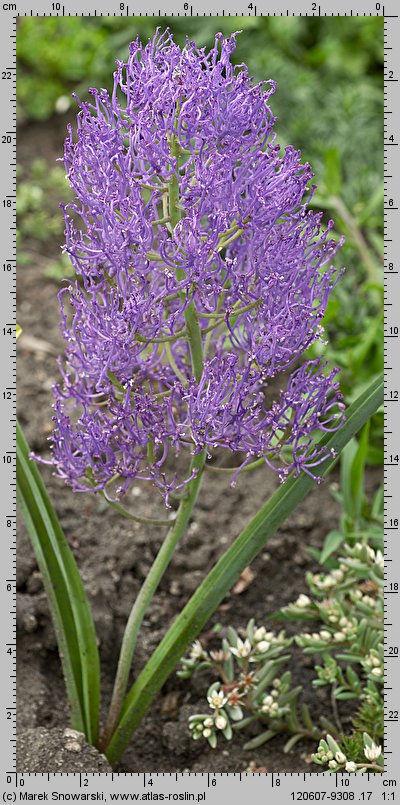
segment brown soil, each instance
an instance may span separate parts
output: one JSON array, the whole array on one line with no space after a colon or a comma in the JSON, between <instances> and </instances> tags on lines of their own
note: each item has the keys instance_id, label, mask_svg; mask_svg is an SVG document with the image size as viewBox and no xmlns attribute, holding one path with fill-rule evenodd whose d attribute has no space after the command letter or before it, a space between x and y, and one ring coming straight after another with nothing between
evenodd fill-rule
<instances>
[{"instance_id":1,"label":"brown soil","mask_svg":"<svg viewBox=\"0 0 400 805\"><path fill-rule=\"evenodd\" d=\"M118 647L130 608L160 544L162 531L128 522L102 504L95 496L74 494L44 466L42 472L69 543L73 549L93 610L102 658L104 702L109 701ZM239 733L230 744L220 741L220 749L213 750L203 741L192 742L187 726L188 714L204 711L208 676L201 675L188 682L180 680L175 673L169 678L127 751L120 766L121 771L149 772L174 771L244 771L253 760L256 766L275 772L311 770L309 757L315 743L300 742L289 756L282 753L283 739L277 739L253 752L244 752L242 747L249 735ZM206 474L199 503L180 548L167 571L144 622L134 668L142 666L178 612L230 542L278 485L273 473L258 471L242 477L234 490L225 477ZM330 493L330 484L336 480L335 473L323 484L315 488L253 564L254 578L244 593L228 595L209 623L203 636L205 642L212 640L211 629L217 623L242 629L252 616L260 626L269 614L306 591L305 572L317 567L305 549L309 546L320 547L327 532L337 526L340 510ZM55 637L43 588L25 529L20 521L18 531L17 601L18 605L18 734L32 728L65 728L69 723ZM51 385L57 375L55 356L64 347L58 329L57 285L45 276L37 246L30 265L18 270L18 320L25 332L18 345L18 414L32 449L45 455L51 424ZM29 126L18 133L18 159L25 166L38 155L52 163L61 152L66 120L58 119L51 124ZM314 716L331 714L328 691L310 686L314 675L313 658L304 658L298 652L293 655L292 669L295 683L304 685L304 696ZM156 490L137 485L133 490L135 509L148 516L162 513L162 502ZM57 258L60 244L49 243L40 249L45 257ZM380 483L380 471L372 471L368 483L372 490Z\"/></svg>"}]
</instances>

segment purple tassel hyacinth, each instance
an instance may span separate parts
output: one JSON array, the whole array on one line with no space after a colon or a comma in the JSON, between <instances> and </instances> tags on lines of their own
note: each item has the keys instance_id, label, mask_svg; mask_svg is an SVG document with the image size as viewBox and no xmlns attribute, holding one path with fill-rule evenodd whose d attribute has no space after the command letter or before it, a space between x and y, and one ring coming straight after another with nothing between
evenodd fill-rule
<instances>
[{"instance_id":1,"label":"purple tassel hyacinth","mask_svg":"<svg viewBox=\"0 0 400 805\"><path fill-rule=\"evenodd\" d=\"M52 461L58 475L77 490L100 490L120 498L133 479L151 480L167 498L193 476L177 477L166 458L183 447L192 453L223 448L241 453L241 468L261 456L284 480L291 470L313 474L326 453L313 441L313 431L338 429L344 416L335 370L327 372L323 361L309 361L293 371L293 366L314 340L322 338L321 320L339 275L330 263L340 244L331 239L332 220L324 229L321 214L309 210L311 167L291 145L282 151L274 133L275 119L268 104L275 82L254 83L245 65L232 66L230 57L235 48L235 35L225 39L218 33L210 53L188 41L181 50L167 29L143 46L138 40L131 44L127 63L117 62L112 97L104 90L91 90L93 102L80 102L76 139L70 129L65 145L65 167L76 199L65 207L66 247L78 279L60 293L63 334L67 343L65 360L59 363L63 381L54 386L55 404ZM292 373L278 400L271 402L270 381L292 366ZM113 478L118 488L110 492Z\"/></svg>"}]
</instances>

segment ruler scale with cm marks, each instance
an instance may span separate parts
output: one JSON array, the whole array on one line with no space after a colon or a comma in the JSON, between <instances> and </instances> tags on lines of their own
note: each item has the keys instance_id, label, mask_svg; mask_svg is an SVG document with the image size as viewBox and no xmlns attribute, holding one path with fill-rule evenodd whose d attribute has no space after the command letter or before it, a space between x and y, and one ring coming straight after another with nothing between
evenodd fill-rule
<instances>
[{"instance_id":1,"label":"ruler scale with cm marks","mask_svg":"<svg viewBox=\"0 0 400 805\"><path fill-rule=\"evenodd\" d=\"M205 2L200 5L179 2L174 9L148 1L145 15L132 4L114 2L91 5L46 1L35 7L26 0L13 3L0 3L1 28L0 98L1 120L0 143L0 369L0 559L2 571L0 579L1 614L0 623L0 648L2 652L0 698L1 769L0 777L3 802L26 801L41 799L55 801L177 801L219 803L223 800L236 802L245 796L257 805L271 799L279 805L295 801L313 801L394 802L400 787L400 777L397 773L397 753L400 749L400 692L396 684L400 655L400 603L397 596L400 586L399 502L400 464L400 353L398 344L400 325L398 313L400 302L400 114L399 91L400 67L400 26L396 1L345 4L340 2L331 7L314 2L264 3L253 4L232 2L228 5ZM16 352L15 348L16 274L16 32L18 16L136 16L148 17L267 16L383 17L385 58L384 83L384 177L385 250L384 255L385 311L385 571L385 771L384 775L329 775L314 771L309 773L223 774L198 773L110 774L19 774L15 772L16 555L15 417L16 413Z\"/></svg>"}]
</instances>

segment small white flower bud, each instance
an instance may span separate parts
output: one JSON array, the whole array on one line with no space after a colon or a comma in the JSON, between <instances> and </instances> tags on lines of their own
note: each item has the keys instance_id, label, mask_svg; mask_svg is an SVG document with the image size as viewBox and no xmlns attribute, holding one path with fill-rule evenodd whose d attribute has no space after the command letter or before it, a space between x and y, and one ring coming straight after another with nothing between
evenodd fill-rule
<instances>
[{"instance_id":1,"label":"small white flower bud","mask_svg":"<svg viewBox=\"0 0 400 805\"><path fill-rule=\"evenodd\" d=\"M203 723L205 728L210 728L213 726L213 722L214 723L212 718L209 717L205 719Z\"/></svg>"},{"instance_id":2,"label":"small white flower bud","mask_svg":"<svg viewBox=\"0 0 400 805\"><path fill-rule=\"evenodd\" d=\"M295 605L299 608L305 608L309 606L312 603L310 598L306 595L304 594L300 594L297 599L295 603Z\"/></svg>"},{"instance_id":3,"label":"small white flower bud","mask_svg":"<svg viewBox=\"0 0 400 805\"><path fill-rule=\"evenodd\" d=\"M268 651L269 647L270 649L270 644L269 642L265 640L261 640L257 645L256 647L258 652L262 653Z\"/></svg>"},{"instance_id":4,"label":"small white flower bud","mask_svg":"<svg viewBox=\"0 0 400 805\"><path fill-rule=\"evenodd\" d=\"M254 635L254 640L257 642L263 640L265 637L266 631L265 627L260 627L255 630Z\"/></svg>"},{"instance_id":5,"label":"small white flower bud","mask_svg":"<svg viewBox=\"0 0 400 805\"><path fill-rule=\"evenodd\" d=\"M344 753L340 751L339 751L335 753L335 758L337 762L337 763L341 764L345 763L347 759Z\"/></svg>"},{"instance_id":6,"label":"small white flower bud","mask_svg":"<svg viewBox=\"0 0 400 805\"><path fill-rule=\"evenodd\" d=\"M263 705L266 706L270 707L273 703L273 697L270 695L266 695L263 700Z\"/></svg>"},{"instance_id":7,"label":"small white flower bud","mask_svg":"<svg viewBox=\"0 0 400 805\"><path fill-rule=\"evenodd\" d=\"M205 738L209 738L210 737L212 733L211 729L207 728L203 730L203 733L202 733Z\"/></svg>"},{"instance_id":8,"label":"small white flower bud","mask_svg":"<svg viewBox=\"0 0 400 805\"><path fill-rule=\"evenodd\" d=\"M357 770L357 766L355 762L351 761L350 761L346 763L345 770L349 772L354 772Z\"/></svg>"},{"instance_id":9,"label":"small white flower bud","mask_svg":"<svg viewBox=\"0 0 400 805\"><path fill-rule=\"evenodd\" d=\"M335 760L330 760L328 764L329 768L334 769L336 769L338 764L337 763Z\"/></svg>"},{"instance_id":10,"label":"small white flower bud","mask_svg":"<svg viewBox=\"0 0 400 805\"><path fill-rule=\"evenodd\" d=\"M227 725L227 721L225 717L221 715L218 715L215 719L215 726L220 730L224 730Z\"/></svg>"},{"instance_id":11,"label":"small white flower bud","mask_svg":"<svg viewBox=\"0 0 400 805\"><path fill-rule=\"evenodd\" d=\"M345 634L341 631L339 631L334 633L334 639L339 642L345 640Z\"/></svg>"},{"instance_id":12,"label":"small white flower bud","mask_svg":"<svg viewBox=\"0 0 400 805\"><path fill-rule=\"evenodd\" d=\"M331 636L330 632L326 630L321 630L319 634L320 638L323 640L330 640Z\"/></svg>"}]
</instances>

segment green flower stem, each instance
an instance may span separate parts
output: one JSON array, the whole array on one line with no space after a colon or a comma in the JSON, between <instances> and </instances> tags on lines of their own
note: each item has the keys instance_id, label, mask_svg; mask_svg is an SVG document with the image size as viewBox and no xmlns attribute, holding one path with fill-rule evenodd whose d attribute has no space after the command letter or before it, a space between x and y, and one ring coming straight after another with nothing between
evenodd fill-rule
<instances>
[{"instance_id":1,"label":"green flower stem","mask_svg":"<svg viewBox=\"0 0 400 805\"><path fill-rule=\"evenodd\" d=\"M249 565L284 521L315 485L315 481L304 472L297 479L292 475L262 507L220 559L195 592L161 641L127 695L123 704L117 727L105 750L110 763L114 765L118 762L156 695L184 653L188 645L199 633L238 578L245 567ZM383 377L379 376L368 388L348 409L346 421L339 430L332 434L326 434L319 443L327 448L327 457L317 470L322 476L331 469L337 455L383 403Z\"/></svg>"},{"instance_id":2,"label":"green flower stem","mask_svg":"<svg viewBox=\"0 0 400 805\"><path fill-rule=\"evenodd\" d=\"M215 467L211 465L205 465L205 471L213 473L224 473L233 474L238 471L238 467ZM249 472L261 466L265 466L265 462L264 458L260 458L244 466L240 471L240 474L244 473Z\"/></svg>"},{"instance_id":3,"label":"green flower stem","mask_svg":"<svg viewBox=\"0 0 400 805\"><path fill-rule=\"evenodd\" d=\"M117 725L123 700L125 695L134 652L140 627L149 604L155 593L180 539L185 530L199 491L206 455L205 451L193 456L189 472L198 471L188 486L186 496L181 500L174 524L168 533L152 566L144 582L130 614L123 639L108 720L102 742L103 747L106 747ZM202 336L195 304L192 300L184 311L193 373L197 381L201 379L203 368L203 353ZM168 216L172 230L180 221L179 196L179 157L181 150L176 135L172 135L170 142L171 160L175 161L175 170L168 184ZM177 376L186 385L187 381L176 365L168 341L166 347L169 360ZM186 277L182 268L177 268L176 275L179 282Z\"/></svg>"},{"instance_id":4,"label":"green flower stem","mask_svg":"<svg viewBox=\"0 0 400 805\"><path fill-rule=\"evenodd\" d=\"M375 283L379 280L379 276L376 262L362 233L356 222L344 203L340 197L333 196L328 199L328 205L335 210L340 215L348 229L367 270L369 280Z\"/></svg>"},{"instance_id":5,"label":"green flower stem","mask_svg":"<svg viewBox=\"0 0 400 805\"><path fill-rule=\"evenodd\" d=\"M176 363L169 342L166 346L166 353L169 363L175 374L185 388L188 382L187 379L180 370Z\"/></svg>"},{"instance_id":6,"label":"green flower stem","mask_svg":"<svg viewBox=\"0 0 400 805\"><path fill-rule=\"evenodd\" d=\"M117 725L121 707L125 694L138 635L142 622L148 607L169 564L178 543L185 530L198 495L206 454L203 452L194 456L191 464L190 473L197 469L197 473L189 484L186 497L181 500L173 527L169 531L140 590L130 614L123 638L107 725L101 741L102 747L106 747Z\"/></svg>"},{"instance_id":7,"label":"green flower stem","mask_svg":"<svg viewBox=\"0 0 400 805\"><path fill-rule=\"evenodd\" d=\"M190 350L192 367L194 376L198 383L201 378L203 370L203 347L201 330L198 319L198 313L193 299L185 309L184 313ZM176 161L176 169L169 183L168 207L172 229L178 224L181 218L179 204L179 156L181 151L178 139L176 135L172 135L170 143L171 158ZM185 272L180 266L176 271L176 277L179 282L185 279Z\"/></svg>"},{"instance_id":8,"label":"green flower stem","mask_svg":"<svg viewBox=\"0 0 400 805\"><path fill-rule=\"evenodd\" d=\"M114 509L120 514L127 519L134 521L141 524L158 526L160 527L171 526L171 522L167 520L159 519L154 519L142 517L137 516L132 514L126 510L119 504L115 501L110 500L103 494L105 493L100 493L102 497L109 506Z\"/></svg>"}]
</instances>

